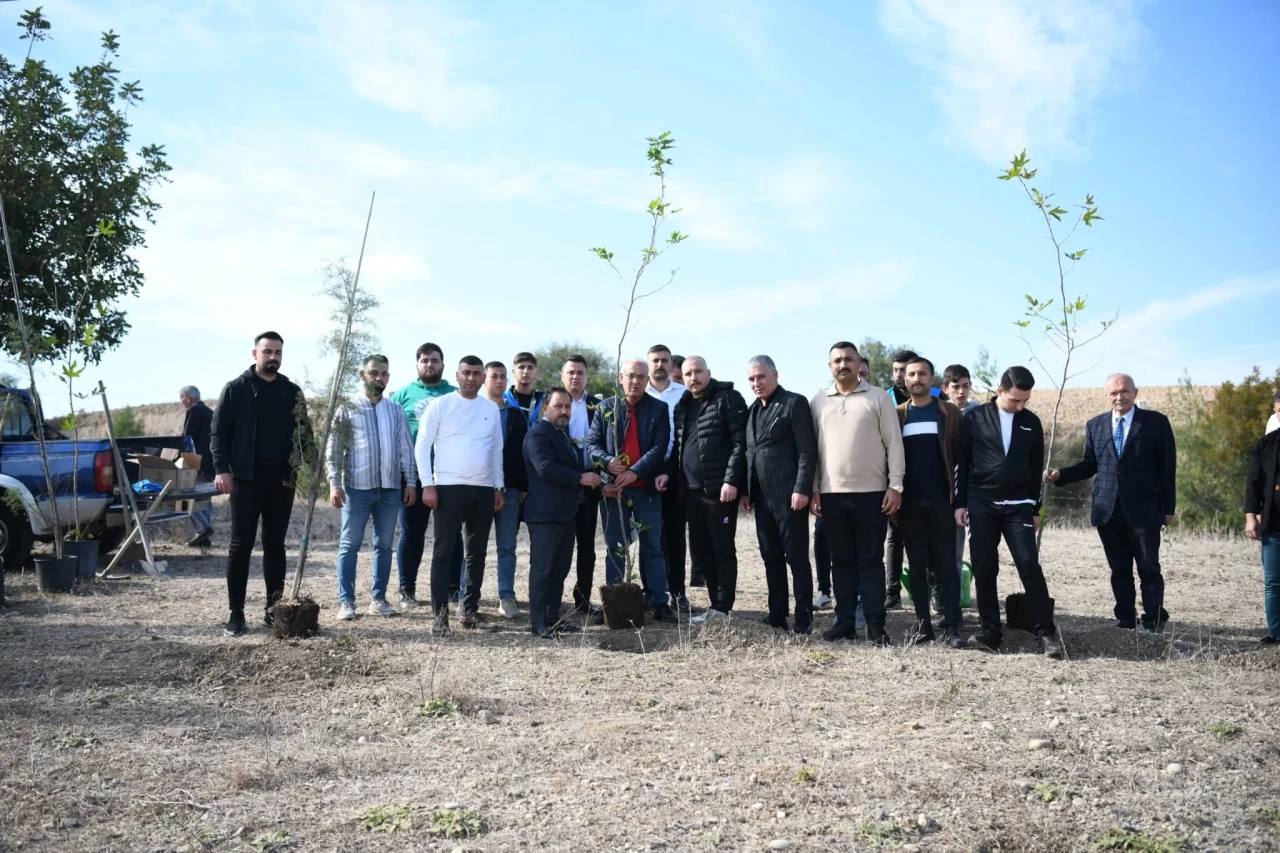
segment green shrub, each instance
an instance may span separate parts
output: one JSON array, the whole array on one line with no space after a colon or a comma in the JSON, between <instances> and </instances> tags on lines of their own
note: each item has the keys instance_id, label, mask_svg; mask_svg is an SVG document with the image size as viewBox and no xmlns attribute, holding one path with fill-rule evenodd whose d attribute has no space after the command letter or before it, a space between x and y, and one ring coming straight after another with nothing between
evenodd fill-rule
<instances>
[{"instance_id":1,"label":"green shrub","mask_svg":"<svg viewBox=\"0 0 1280 853\"><path fill-rule=\"evenodd\" d=\"M130 405L116 411L112 418L112 429L116 438L120 438L142 436L146 434L146 428L143 419L135 413Z\"/></svg>"}]
</instances>

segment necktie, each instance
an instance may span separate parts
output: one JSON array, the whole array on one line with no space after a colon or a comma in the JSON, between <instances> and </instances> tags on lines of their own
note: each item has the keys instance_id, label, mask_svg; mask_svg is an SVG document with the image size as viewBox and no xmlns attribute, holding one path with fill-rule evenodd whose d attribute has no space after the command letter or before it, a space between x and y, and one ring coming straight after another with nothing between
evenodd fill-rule
<instances>
[{"instance_id":1,"label":"necktie","mask_svg":"<svg viewBox=\"0 0 1280 853\"><path fill-rule=\"evenodd\" d=\"M1114 432L1113 437L1117 458L1121 456L1124 444L1125 426L1125 419L1122 417L1117 420Z\"/></svg>"}]
</instances>

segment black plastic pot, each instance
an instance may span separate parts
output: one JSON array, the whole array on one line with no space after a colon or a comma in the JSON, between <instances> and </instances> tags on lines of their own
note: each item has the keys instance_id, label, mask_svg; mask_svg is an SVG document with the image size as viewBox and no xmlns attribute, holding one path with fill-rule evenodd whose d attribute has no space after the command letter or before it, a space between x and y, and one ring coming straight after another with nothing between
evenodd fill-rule
<instances>
[{"instance_id":1,"label":"black plastic pot","mask_svg":"<svg viewBox=\"0 0 1280 853\"><path fill-rule=\"evenodd\" d=\"M81 582L93 582L97 568L100 544L97 540L87 539L83 540L65 541L63 547L65 557L78 557L77 580Z\"/></svg>"},{"instance_id":2,"label":"black plastic pot","mask_svg":"<svg viewBox=\"0 0 1280 853\"><path fill-rule=\"evenodd\" d=\"M76 579L78 558L66 556L60 559L51 557L36 557L34 561L38 587L41 592L70 592L73 588Z\"/></svg>"}]
</instances>

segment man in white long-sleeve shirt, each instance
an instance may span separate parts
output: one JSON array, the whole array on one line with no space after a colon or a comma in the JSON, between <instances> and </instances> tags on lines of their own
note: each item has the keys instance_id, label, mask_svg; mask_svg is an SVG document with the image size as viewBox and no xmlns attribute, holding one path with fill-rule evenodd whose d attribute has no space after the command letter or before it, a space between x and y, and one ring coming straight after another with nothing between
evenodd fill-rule
<instances>
[{"instance_id":1,"label":"man in white long-sleeve shirt","mask_svg":"<svg viewBox=\"0 0 1280 853\"><path fill-rule=\"evenodd\" d=\"M326 448L331 504L342 511L342 526L337 561L340 602L338 618L345 621L355 619L355 583L357 559L368 521L373 519L373 565L371 615L390 616L398 612L384 599L390 574L395 527L401 506L412 506L416 499L416 476L407 415L399 404L383 395L389 380L389 363L385 355L371 355L366 358L359 375L363 389L336 417Z\"/></svg>"},{"instance_id":2,"label":"man in white long-sleeve shirt","mask_svg":"<svg viewBox=\"0 0 1280 853\"><path fill-rule=\"evenodd\" d=\"M454 540L463 531L466 572L462 616L463 628L490 633L499 629L496 623L478 611L486 552L495 513L501 511L505 504L502 431L498 406L478 392L484 383L483 361L471 355L461 358L456 375L458 391L438 397L423 411L415 448L416 462L423 489L423 499L434 511L436 524L431 567L431 596L437 635L449 633L449 584Z\"/></svg>"}]
</instances>

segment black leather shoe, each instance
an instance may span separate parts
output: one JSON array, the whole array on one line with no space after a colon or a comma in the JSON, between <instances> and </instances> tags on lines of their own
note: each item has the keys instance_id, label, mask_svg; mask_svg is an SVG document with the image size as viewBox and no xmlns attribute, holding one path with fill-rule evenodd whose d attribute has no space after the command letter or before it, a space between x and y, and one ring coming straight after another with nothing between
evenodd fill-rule
<instances>
[{"instance_id":1,"label":"black leather shoe","mask_svg":"<svg viewBox=\"0 0 1280 853\"><path fill-rule=\"evenodd\" d=\"M1269 634L1264 636L1260 640L1260 645L1266 646L1275 645L1280 645L1280 639L1279 639Z\"/></svg>"},{"instance_id":2,"label":"black leather shoe","mask_svg":"<svg viewBox=\"0 0 1280 853\"><path fill-rule=\"evenodd\" d=\"M689 586L700 588L705 588L706 585L705 578L701 573L691 573Z\"/></svg>"},{"instance_id":3,"label":"black leather shoe","mask_svg":"<svg viewBox=\"0 0 1280 853\"><path fill-rule=\"evenodd\" d=\"M856 626L852 620L844 622L838 621L830 628L823 633L823 638L827 640L834 641L844 639L858 640L858 636Z\"/></svg>"},{"instance_id":4,"label":"black leather shoe","mask_svg":"<svg viewBox=\"0 0 1280 853\"><path fill-rule=\"evenodd\" d=\"M943 638L943 642L950 648L955 649L959 649L964 648L965 642L957 629L947 629Z\"/></svg>"},{"instance_id":5,"label":"black leather shoe","mask_svg":"<svg viewBox=\"0 0 1280 853\"><path fill-rule=\"evenodd\" d=\"M793 632L798 635L808 635L812 633L812 623L797 621L794 625Z\"/></svg>"},{"instance_id":6,"label":"black leather shoe","mask_svg":"<svg viewBox=\"0 0 1280 853\"><path fill-rule=\"evenodd\" d=\"M769 627L786 631L788 626L785 618L779 621L774 619L771 615L766 614L761 618L760 622Z\"/></svg>"},{"instance_id":7,"label":"black leather shoe","mask_svg":"<svg viewBox=\"0 0 1280 853\"><path fill-rule=\"evenodd\" d=\"M1130 630L1136 630L1136 622L1130 622L1122 620L1116 623L1115 627L1119 629Z\"/></svg>"},{"instance_id":8,"label":"black leather shoe","mask_svg":"<svg viewBox=\"0 0 1280 853\"><path fill-rule=\"evenodd\" d=\"M556 632L549 628L537 626L531 626L530 631L536 637L542 639L552 640L556 639Z\"/></svg>"},{"instance_id":9,"label":"black leather shoe","mask_svg":"<svg viewBox=\"0 0 1280 853\"><path fill-rule=\"evenodd\" d=\"M902 606L901 597L891 595L886 598L884 606L886 610L894 610L901 609Z\"/></svg>"},{"instance_id":10,"label":"black leather shoe","mask_svg":"<svg viewBox=\"0 0 1280 853\"><path fill-rule=\"evenodd\" d=\"M210 533L204 533L198 534L186 543L187 547L209 548L211 545Z\"/></svg>"},{"instance_id":11,"label":"black leather shoe","mask_svg":"<svg viewBox=\"0 0 1280 853\"><path fill-rule=\"evenodd\" d=\"M876 633L869 629L868 634L869 641L875 646L882 647L891 647L892 643L887 633L882 628Z\"/></svg>"},{"instance_id":12,"label":"black leather shoe","mask_svg":"<svg viewBox=\"0 0 1280 853\"><path fill-rule=\"evenodd\" d=\"M582 628L573 622L562 621L556 623L552 630L556 633L573 634L582 632Z\"/></svg>"},{"instance_id":13,"label":"black leather shoe","mask_svg":"<svg viewBox=\"0 0 1280 853\"><path fill-rule=\"evenodd\" d=\"M1045 636L1040 638L1040 644L1041 650L1046 657L1057 660L1063 659L1063 651L1061 643L1057 635Z\"/></svg>"},{"instance_id":14,"label":"black leather shoe","mask_svg":"<svg viewBox=\"0 0 1280 853\"><path fill-rule=\"evenodd\" d=\"M243 635L247 632L247 626L243 611L232 611L228 620L224 628L224 635L235 637Z\"/></svg>"},{"instance_id":15,"label":"black leather shoe","mask_svg":"<svg viewBox=\"0 0 1280 853\"><path fill-rule=\"evenodd\" d=\"M596 607L592 607L586 618L586 624L589 626L598 626L604 624L604 620L603 611Z\"/></svg>"},{"instance_id":16,"label":"black leather shoe","mask_svg":"<svg viewBox=\"0 0 1280 853\"><path fill-rule=\"evenodd\" d=\"M1001 641L984 634L974 634L969 637L966 643L967 648L990 652L994 652L998 651Z\"/></svg>"},{"instance_id":17,"label":"black leather shoe","mask_svg":"<svg viewBox=\"0 0 1280 853\"><path fill-rule=\"evenodd\" d=\"M669 605L663 604L655 607L653 613L654 621L671 624L679 624L679 618Z\"/></svg>"}]
</instances>

